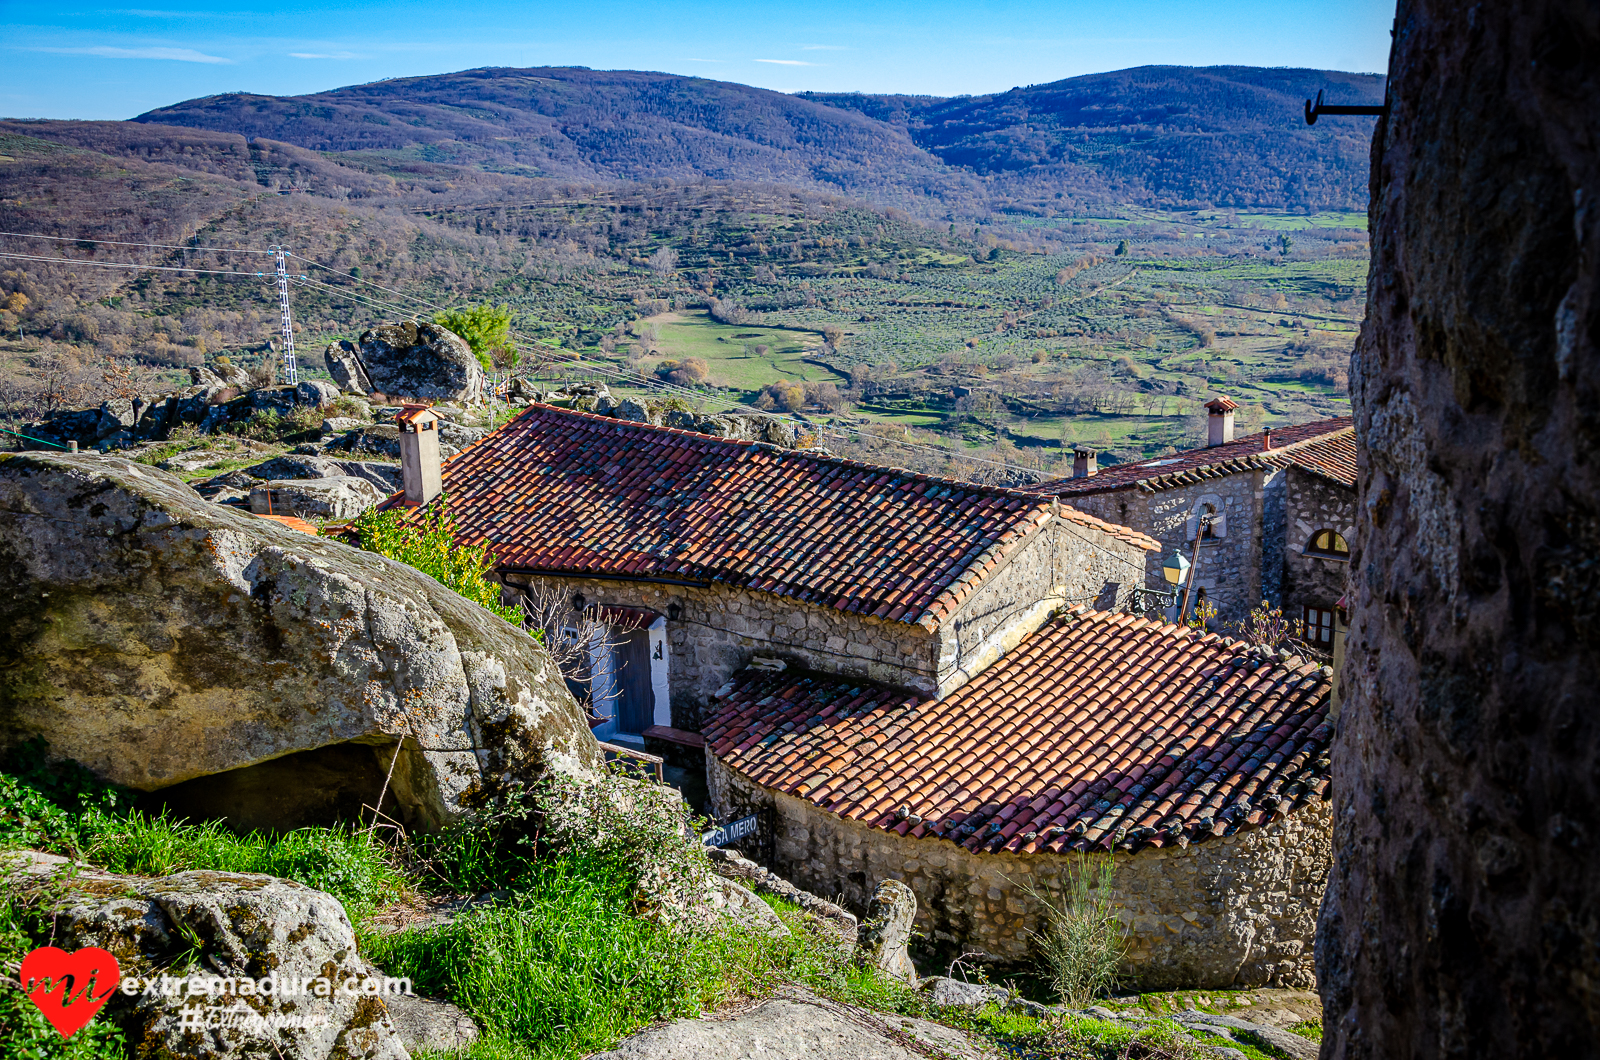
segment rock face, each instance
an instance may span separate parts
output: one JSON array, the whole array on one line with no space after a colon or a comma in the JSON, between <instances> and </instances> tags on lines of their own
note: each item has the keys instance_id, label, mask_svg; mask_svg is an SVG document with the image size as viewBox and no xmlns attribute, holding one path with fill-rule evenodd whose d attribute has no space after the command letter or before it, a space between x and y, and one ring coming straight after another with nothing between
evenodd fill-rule
<instances>
[{"instance_id":1,"label":"rock face","mask_svg":"<svg viewBox=\"0 0 1600 1060\"><path fill-rule=\"evenodd\" d=\"M352 476L330 476L321 478L279 480L252 490L249 496L250 511L257 514L295 515L302 518L351 519L382 501L388 494L363 478Z\"/></svg>"},{"instance_id":2,"label":"rock face","mask_svg":"<svg viewBox=\"0 0 1600 1060\"><path fill-rule=\"evenodd\" d=\"M342 391L363 397L375 391L359 358L359 347L347 340L338 340L327 347L324 353L325 366Z\"/></svg>"},{"instance_id":3,"label":"rock face","mask_svg":"<svg viewBox=\"0 0 1600 1060\"><path fill-rule=\"evenodd\" d=\"M1332 758L1336 857L1318 932L1318 977L1326 1011L1322 1057L1554 1057L1592 1054L1600 1029L1600 861L1595 808L1600 802L1600 714L1594 708L1600 649L1600 373L1600 153L1594 136L1593 91L1600 72L1600 12L1575 0L1484 6L1408 0L1399 6L1388 83L1391 113L1376 126L1372 191L1373 236L1367 319L1352 362L1351 383L1361 455L1357 533L1352 543L1353 612L1341 685L1347 692Z\"/></svg>"},{"instance_id":4,"label":"rock face","mask_svg":"<svg viewBox=\"0 0 1600 1060\"><path fill-rule=\"evenodd\" d=\"M907 950L913 929L917 908L916 894L901 881L890 879L880 883L871 898L866 919L860 926L859 946L863 960L870 962L887 975L915 984L917 976Z\"/></svg>"},{"instance_id":5,"label":"rock face","mask_svg":"<svg viewBox=\"0 0 1600 1060\"><path fill-rule=\"evenodd\" d=\"M966 1033L928 1021L882 1014L824 1000L800 991L788 991L730 1019L686 1019L640 1032L622 1042L615 1050L594 1055L590 1060L730 1060L748 1058L764 1060L921 1060L933 1056L962 1060L998 1060L999 1053Z\"/></svg>"},{"instance_id":6,"label":"rock face","mask_svg":"<svg viewBox=\"0 0 1600 1060\"><path fill-rule=\"evenodd\" d=\"M532 638L418 572L375 555L206 502L169 473L113 457L22 453L0 457L0 689L0 747L43 736L56 756L76 759L105 779L148 793L220 773L236 785L245 768L341 744L371 752L380 771L394 770L384 810L424 829L455 818L508 781L530 779L555 761L596 768L603 757L554 663Z\"/></svg>"},{"instance_id":7,"label":"rock face","mask_svg":"<svg viewBox=\"0 0 1600 1060\"><path fill-rule=\"evenodd\" d=\"M403 322L383 325L365 332L360 338L356 356L373 391L395 396L433 400L480 401L483 388L483 371L467 344L452 332L432 323ZM335 368L330 360L330 373Z\"/></svg>"},{"instance_id":8,"label":"rock face","mask_svg":"<svg viewBox=\"0 0 1600 1060\"><path fill-rule=\"evenodd\" d=\"M117 875L77 866L52 855L19 851L0 860L15 875L23 903L44 902L53 914L55 945L70 952L86 946L102 947L116 956L124 987L113 994L102 1017L117 1021L143 1057L221 1057L286 1060L405 1060L406 1051L385 1009L383 977L360 957L353 931L340 903L330 895L294 882L256 874L192 871L154 879ZM213 977L252 981L329 980L327 997L308 992L236 995L204 993ZM307 1016L307 1028L271 1033L242 1025L241 1016L284 1017ZM174 997L160 989L128 995L129 980L164 976L179 982ZM195 939L201 944L188 967L174 967L174 956L192 948ZM228 1010L235 1010L236 1025L220 1025Z\"/></svg>"},{"instance_id":9,"label":"rock face","mask_svg":"<svg viewBox=\"0 0 1600 1060\"><path fill-rule=\"evenodd\" d=\"M801 889L734 851L720 848L711 848L706 852L713 871L723 878L737 882L757 894L771 895L792 902L800 907L809 924L835 939L845 953L854 952L858 941L859 925L855 916L838 906Z\"/></svg>"}]
</instances>

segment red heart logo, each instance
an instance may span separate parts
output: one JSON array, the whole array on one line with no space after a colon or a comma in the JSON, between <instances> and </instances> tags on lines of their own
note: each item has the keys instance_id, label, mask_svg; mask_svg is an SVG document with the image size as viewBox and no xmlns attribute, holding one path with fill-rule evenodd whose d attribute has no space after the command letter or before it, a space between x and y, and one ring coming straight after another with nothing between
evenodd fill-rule
<instances>
[{"instance_id":1,"label":"red heart logo","mask_svg":"<svg viewBox=\"0 0 1600 1060\"><path fill-rule=\"evenodd\" d=\"M69 1037L89 1022L103 1006L121 977L115 956L102 948L88 947L70 954L56 947L41 947L31 952L22 960L19 979L26 994L63 1037Z\"/></svg>"}]
</instances>

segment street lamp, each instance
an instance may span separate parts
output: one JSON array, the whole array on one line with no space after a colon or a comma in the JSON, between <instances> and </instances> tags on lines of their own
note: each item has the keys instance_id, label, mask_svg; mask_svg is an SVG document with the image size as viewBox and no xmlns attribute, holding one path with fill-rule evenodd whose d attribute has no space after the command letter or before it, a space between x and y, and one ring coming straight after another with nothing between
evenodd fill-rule
<instances>
[{"instance_id":1,"label":"street lamp","mask_svg":"<svg viewBox=\"0 0 1600 1060\"><path fill-rule=\"evenodd\" d=\"M1174 592L1185 583L1191 564L1178 550L1174 549L1173 553L1166 561L1163 567L1163 573L1167 582L1174 586Z\"/></svg>"}]
</instances>

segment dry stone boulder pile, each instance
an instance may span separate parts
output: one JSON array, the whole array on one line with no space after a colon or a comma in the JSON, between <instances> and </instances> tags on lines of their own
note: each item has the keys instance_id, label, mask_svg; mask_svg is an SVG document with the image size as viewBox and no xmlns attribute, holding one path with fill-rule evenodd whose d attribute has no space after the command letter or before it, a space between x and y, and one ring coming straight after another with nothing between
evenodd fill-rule
<instances>
[{"instance_id":1,"label":"dry stone boulder pile","mask_svg":"<svg viewBox=\"0 0 1600 1060\"><path fill-rule=\"evenodd\" d=\"M483 399L483 371L467 343L448 330L433 323L402 322L381 325L363 333L355 344L344 339L329 345L323 356L328 371L344 391L364 396L376 392L410 399L476 401Z\"/></svg>"},{"instance_id":2,"label":"dry stone boulder pile","mask_svg":"<svg viewBox=\"0 0 1600 1060\"><path fill-rule=\"evenodd\" d=\"M553 661L532 637L407 566L208 502L169 473L111 456L22 453L0 456L0 565L7 587L0 600L0 749L42 736L55 757L76 759L102 778L145 793L341 743L370 749L384 771L393 765L392 812L412 827L429 828L459 817L507 783L530 780L558 761L576 769L600 767L601 753Z\"/></svg>"}]
</instances>

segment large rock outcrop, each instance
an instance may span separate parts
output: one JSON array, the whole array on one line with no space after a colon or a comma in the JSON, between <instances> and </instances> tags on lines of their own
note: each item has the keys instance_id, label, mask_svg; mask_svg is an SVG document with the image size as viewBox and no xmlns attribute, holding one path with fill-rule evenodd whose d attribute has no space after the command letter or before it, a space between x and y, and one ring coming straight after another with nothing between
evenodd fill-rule
<instances>
[{"instance_id":1,"label":"large rock outcrop","mask_svg":"<svg viewBox=\"0 0 1600 1060\"><path fill-rule=\"evenodd\" d=\"M384 977L359 955L353 929L337 898L296 882L258 874L192 871L153 879L105 873L52 855L23 851L0 856L11 887L8 898L39 907L50 917L52 944L69 952L90 946L105 949L117 959L121 982L99 1017L121 1024L136 1055L151 1060L227 1057L255 1060L405 1060L407 1053L386 1008ZM271 1031L263 1024L286 1019L304 1020L304 1027ZM326 990L287 988L287 983L327 981ZM267 979L275 981L270 995L255 988Z\"/></svg>"},{"instance_id":2,"label":"large rock outcrop","mask_svg":"<svg viewBox=\"0 0 1600 1060\"><path fill-rule=\"evenodd\" d=\"M1326 1011L1323 1057L1548 1057L1593 1055L1600 1031L1600 721L1594 683L1600 668L1600 275L1600 157L1593 110L1600 81L1600 6L1569 0L1494 5L1403 0L1398 11L1388 85L1390 111L1374 137L1369 311L1350 372L1362 466L1352 557L1353 613L1342 683L1347 695L1333 753L1335 860L1318 933L1318 973Z\"/></svg>"},{"instance_id":3,"label":"large rock outcrop","mask_svg":"<svg viewBox=\"0 0 1600 1060\"><path fill-rule=\"evenodd\" d=\"M550 761L599 768L603 757L553 661L531 637L417 571L367 552L209 503L167 472L114 457L23 453L0 456L0 747L43 736L55 756L76 759L105 779L148 793L184 784L191 802L207 801L192 785L212 776L237 791L249 766L283 772L287 755L371 752L374 776L392 775L383 809L414 827L431 827L465 812L502 782L531 779Z\"/></svg>"},{"instance_id":4,"label":"large rock outcrop","mask_svg":"<svg viewBox=\"0 0 1600 1060\"><path fill-rule=\"evenodd\" d=\"M349 392L363 394L375 392L410 399L479 401L483 396L483 370L467 343L453 333L433 323L402 322L382 325L364 332L356 344L341 340L330 345L324 352L325 365L340 387Z\"/></svg>"}]
</instances>

